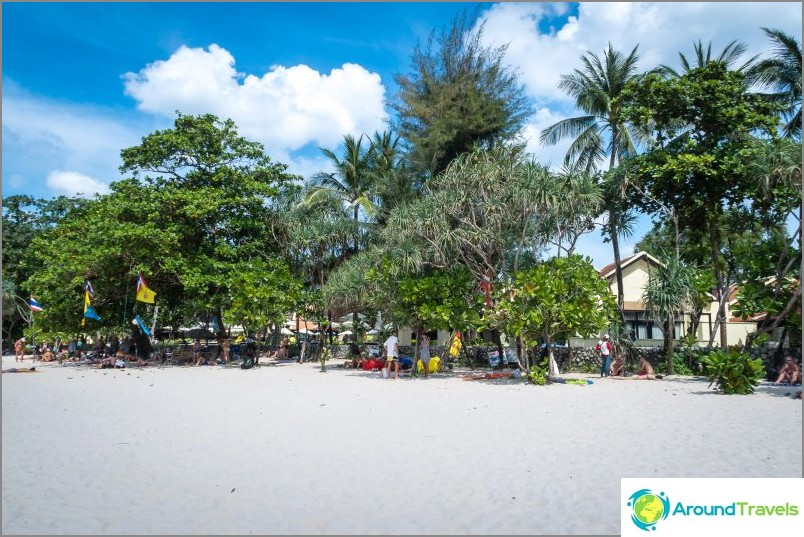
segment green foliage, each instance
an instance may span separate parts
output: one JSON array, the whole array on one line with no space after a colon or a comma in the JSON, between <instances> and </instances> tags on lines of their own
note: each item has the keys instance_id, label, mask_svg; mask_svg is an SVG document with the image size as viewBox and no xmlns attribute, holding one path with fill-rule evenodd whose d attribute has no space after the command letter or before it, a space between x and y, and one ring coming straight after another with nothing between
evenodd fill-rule
<instances>
[{"instance_id":1,"label":"green foliage","mask_svg":"<svg viewBox=\"0 0 804 537\"><path fill-rule=\"evenodd\" d=\"M697 374L697 373L690 364L694 359L694 355L681 352L674 352L672 360L672 373L670 372L667 359L664 357L657 363L656 370L657 373L669 375L693 376Z\"/></svg>"},{"instance_id":2,"label":"green foliage","mask_svg":"<svg viewBox=\"0 0 804 537\"><path fill-rule=\"evenodd\" d=\"M31 276L25 284L40 295L48 315L42 315L43 329L80 330L83 305L83 279L90 278L97 293L92 305L103 318L103 322L88 321L87 329L128 327L134 307L143 313L146 306L134 302L134 281L141 270L156 294L162 323L174 327L198 313L216 312L233 305L245 319L267 318L266 307L253 299L265 296L265 287L275 286L278 291L292 286L286 271L271 261L277 250L266 229L268 201L289 178L284 165L271 163L262 151L262 146L238 136L232 121L221 121L212 116L178 116L173 128L144 136L141 145L123 150L121 171L132 173L134 177L112 184L110 194L85 203L66 214L57 224L32 240ZM257 295L249 301L237 287L243 287Z\"/></svg>"},{"instance_id":3,"label":"green foliage","mask_svg":"<svg viewBox=\"0 0 804 537\"><path fill-rule=\"evenodd\" d=\"M703 360L707 377L710 381L710 385L715 384L719 390L726 394L748 394L753 393L754 389L765 375L764 367L761 358L753 359L748 355L733 348L726 351L712 350Z\"/></svg>"},{"instance_id":4,"label":"green foliage","mask_svg":"<svg viewBox=\"0 0 804 537\"><path fill-rule=\"evenodd\" d=\"M546 384L548 377L549 366L547 361L543 359L543 361L537 364L532 365L528 373L528 378L531 383L542 386Z\"/></svg>"},{"instance_id":5,"label":"green foliage","mask_svg":"<svg viewBox=\"0 0 804 537\"><path fill-rule=\"evenodd\" d=\"M554 258L539 264L533 268L516 274L507 298L500 300L498 307L505 319L506 332L521 337L529 345L533 345L542 338L549 340L563 339L578 334L585 338L597 333L608 325L616 313L616 304L605 280L601 279L588 258L573 255L566 258Z\"/></svg>"}]
</instances>

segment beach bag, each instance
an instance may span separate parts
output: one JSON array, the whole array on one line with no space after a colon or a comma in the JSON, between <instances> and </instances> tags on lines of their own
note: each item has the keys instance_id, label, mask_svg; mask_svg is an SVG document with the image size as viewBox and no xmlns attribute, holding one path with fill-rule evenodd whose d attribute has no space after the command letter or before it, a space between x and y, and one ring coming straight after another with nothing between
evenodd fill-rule
<instances>
[{"instance_id":1,"label":"beach bag","mask_svg":"<svg viewBox=\"0 0 804 537\"><path fill-rule=\"evenodd\" d=\"M241 369L249 369L254 367L254 358L250 356L246 356L245 358L244 356L243 362L241 365Z\"/></svg>"},{"instance_id":2,"label":"beach bag","mask_svg":"<svg viewBox=\"0 0 804 537\"><path fill-rule=\"evenodd\" d=\"M126 362L125 361L121 359L117 359L114 364L116 368L125 368L126 364Z\"/></svg>"}]
</instances>

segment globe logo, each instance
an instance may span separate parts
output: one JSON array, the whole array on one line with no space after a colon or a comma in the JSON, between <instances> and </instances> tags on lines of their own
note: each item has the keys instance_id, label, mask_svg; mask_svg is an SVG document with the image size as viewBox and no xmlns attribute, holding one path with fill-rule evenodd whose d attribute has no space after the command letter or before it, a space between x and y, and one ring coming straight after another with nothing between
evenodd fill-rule
<instances>
[{"instance_id":1,"label":"globe logo","mask_svg":"<svg viewBox=\"0 0 804 537\"><path fill-rule=\"evenodd\" d=\"M655 524L661 520L667 518L670 510L670 502L663 491L657 494L648 489L641 489L630 496L626 506L631 507L631 518L633 523L639 528L645 531L656 530Z\"/></svg>"}]
</instances>

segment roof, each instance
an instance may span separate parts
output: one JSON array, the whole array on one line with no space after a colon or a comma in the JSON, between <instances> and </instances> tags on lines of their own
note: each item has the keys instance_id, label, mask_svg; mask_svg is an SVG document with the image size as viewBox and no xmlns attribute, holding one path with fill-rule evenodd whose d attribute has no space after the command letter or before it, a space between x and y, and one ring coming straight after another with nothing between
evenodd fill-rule
<instances>
[{"instance_id":1,"label":"roof","mask_svg":"<svg viewBox=\"0 0 804 537\"><path fill-rule=\"evenodd\" d=\"M640 252L625 259L622 259L620 263L621 268L624 268L629 265L634 263L640 259L644 258L649 262L656 265L663 265L660 261L646 252ZM606 265L598 271L601 277L608 278L615 274L616 263L613 262Z\"/></svg>"}]
</instances>

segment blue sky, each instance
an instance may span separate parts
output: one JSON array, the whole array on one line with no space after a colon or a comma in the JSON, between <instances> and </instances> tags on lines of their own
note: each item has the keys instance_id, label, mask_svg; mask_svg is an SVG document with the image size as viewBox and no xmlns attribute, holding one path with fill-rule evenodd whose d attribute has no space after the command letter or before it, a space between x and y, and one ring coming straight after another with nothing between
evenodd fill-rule
<instances>
[{"instance_id":1,"label":"blue sky","mask_svg":"<svg viewBox=\"0 0 804 537\"><path fill-rule=\"evenodd\" d=\"M193 114L209 112L236 120L242 134L264 144L269 155L305 177L328 167L317 147L335 148L345 133L358 135L384 129L392 113L386 102L397 94L392 75L408 72L412 47L473 3L253 3L2 3L3 149L2 196L25 193L40 197L107 192L109 183L118 179L119 150L137 144L142 136L171 124L175 110ZM530 151L543 163L559 164L567 144L546 148L538 144L538 131L575 113L572 103L555 87L560 76L579 66L579 57L588 50L598 53L610 42L616 49L629 50L638 44L643 69L663 63L677 66L679 50L689 55L696 40L710 41L718 51L735 38L747 44L751 56L770 48L761 26L781 29L801 40L801 3L481 3L487 44L508 44L507 61L517 69L537 112L523 133ZM598 267L611 261L610 248L595 231L578 243L579 252L591 256ZM641 233L623 247L627 255Z\"/></svg>"}]
</instances>

